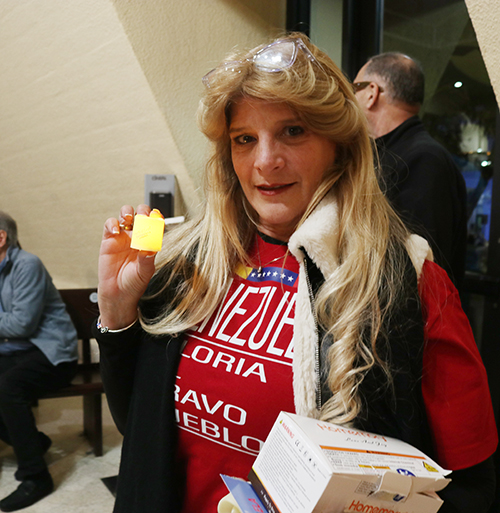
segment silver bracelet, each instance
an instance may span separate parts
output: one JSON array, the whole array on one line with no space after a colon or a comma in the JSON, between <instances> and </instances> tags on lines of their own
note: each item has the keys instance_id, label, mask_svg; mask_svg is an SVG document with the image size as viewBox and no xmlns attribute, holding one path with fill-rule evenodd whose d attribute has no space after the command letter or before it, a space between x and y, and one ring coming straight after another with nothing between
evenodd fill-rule
<instances>
[{"instance_id":1,"label":"silver bracelet","mask_svg":"<svg viewBox=\"0 0 500 513\"><path fill-rule=\"evenodd\" d=\"M137 321L138 319L137 317L131 324L126 327L120 329L116 329L116 330L110 329L106 326L103 326L103 325L100 320L100 316L99 315L97 322L97 328L100 332L101 334L110 333L117 333L125 331L132 327Z\"/></svg>"}]
</instances>

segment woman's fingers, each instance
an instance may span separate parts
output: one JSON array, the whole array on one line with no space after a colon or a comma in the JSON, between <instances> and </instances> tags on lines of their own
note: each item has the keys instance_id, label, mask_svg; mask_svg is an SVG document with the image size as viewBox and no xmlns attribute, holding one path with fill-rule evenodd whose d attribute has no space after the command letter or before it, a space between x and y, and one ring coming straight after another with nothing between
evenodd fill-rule
<instances>
[{"instance_id":1,"label":"woman's fingers","mask_svg":"<svg viewBox=\"0 0 500 513\"><path fill-rule=\"evenodd\" d=\"M121 208L118 221L119 227L127 231L131 231L133 229L134 219L135 214L150 215L151 209L148 205L144 204L140 204L137 208L136 213L131 205L125 205Z\"/></svg>"},{"instance_id":2,"label":"woman's fingers","mask_svg":"<svg viewBox=\"0 0 500 513\"><path fill-rule=\"evenodd\" d=\"M151 210L151 209L148 205L144 204L140 204L137 208L137 214L148 215L150 214Z\"/></svg>"},{"instance_id":3,"label":"woman's fingers","mask_svg":"<svg viewBox=\"0 0 500 513\"><path fill-rule=\"evenodd\" d=\"M134 216L134 211L133 207L129 205L124 205L120 210L119 219L118 219L120 227L126 230L132 230L133 226Z\"/></svg>"},{"instance_id":4,"label":"woman's fingers","mask_svg":"<svg viewBox=\"0 0 500 513\"><path fill-rule=\"evenodd\" d=\"M156 252L144 251L139 251L137 256L138 266L138 271L140 278L143 282L146 287L155 272L155 260Z\"/></svg>"},{"instance_id":5,"label":"woman's fingers","mask_svg":"<svg viewBox=\"0 0 500 513\"><path fill-rule=\"evenodd\" d=\"M103 236L103 238L108 238L119 234L121 229L119 221L115 218L111 218L107 219L104 225Z\"/></svg>"}]
</instances>

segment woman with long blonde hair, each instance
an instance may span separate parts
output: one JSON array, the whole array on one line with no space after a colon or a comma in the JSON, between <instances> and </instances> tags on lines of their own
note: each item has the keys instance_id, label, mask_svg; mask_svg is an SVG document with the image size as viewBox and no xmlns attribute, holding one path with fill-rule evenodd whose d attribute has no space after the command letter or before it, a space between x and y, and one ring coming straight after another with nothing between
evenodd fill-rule
<instances>
[{"instance_id":1,"label":"woman with long blonde hair","mask_svg":"<svg viewBox=\"0 0 500 513\"><path fill-rule=\"evenodd\" d=\"M157 255L129 248L134 209L128 205L105 224L99 267L99 320L94 332L101 348L102 370L110 407L118 427L125 435L115 512L214 511L224 489L219 473L245 477L269 430L281 409L403 439L435 457L442 465L458 471L484 462L496 449L496 433L485 373L470 332L452 328L468 324L447 275L433 263L427 241L409 234L380 191L366 121L357 103L350 83L332 61L301 34L292 34L252 50L234 52L203 78L206 87L199 109L199 126L212 144L205 175L206 205L199 217L164 235L163 248ZM465 412L460 395L474 382L473 403L483 411L482 436L478 437L473 424L457 429L447 418L457 418ZM449 364L450 353L460 353L452 369L466 368L471 381L435 387L441 363ZM457 458L459 437L473 452ZM480 495L488 497L489 469ZM444 399L449 405L445 419L438 406ZM148 215L151 209L142 204L136 213Z\"/></svg>"}]
</instances>

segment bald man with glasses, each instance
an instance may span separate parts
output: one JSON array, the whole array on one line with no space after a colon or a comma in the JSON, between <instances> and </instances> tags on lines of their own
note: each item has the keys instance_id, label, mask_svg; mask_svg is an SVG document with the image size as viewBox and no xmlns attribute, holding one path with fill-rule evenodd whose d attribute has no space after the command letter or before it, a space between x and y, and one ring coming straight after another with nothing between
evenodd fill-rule
<instances>
[{"instance_id":1,"label":"bald man with glasses","mask_svg":"<svg viewBox=\"0 0 500 513\"><path fill-rule=\"evenodd\" d=\"M375 140L379 154L381 170L381 186L393 206L411 229L426 238L431 245L436 260L449 274L458 289L464 278L467 229L466 202L466 189L464 180L448 151L430 136L418 116L424 97L424 74L419 62L403 54L392 52L373 56L359 71L353 84L357 99L367 117L370 133Z\"/></svg>"}]
</instances>

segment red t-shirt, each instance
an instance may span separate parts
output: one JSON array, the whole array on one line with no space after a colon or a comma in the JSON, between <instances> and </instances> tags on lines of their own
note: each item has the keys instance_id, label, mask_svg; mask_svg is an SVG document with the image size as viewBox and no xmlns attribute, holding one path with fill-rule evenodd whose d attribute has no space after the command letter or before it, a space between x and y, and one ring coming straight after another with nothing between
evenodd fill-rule
<instances>
[{"instance_id":1,"label":"red t-shirt","mask_svg":"<svg viewBox=\"0 0 500 513\"><path fill-rule=\"evenodd\" d=\"M180 430L179 453L180 470L188 475L184 512L214 513L220 499L228 493L219 473L245 478L280 410L294 412L292 381L293 349L291 345L299 264L284 245L273 244L258 238L259 249L250 255L257 269L240 268L220 308L203 324L190 332L179 366L176 388L177 419ZM420 292L428 341L424 353L423 395L438 454L438 462L447 469L460 469L479 463L495 451L497 435L485 373L466 317L461 308L458 294L442 269L431 262L425 262ZM263 270L258 272L259 252ZM446 393L447 403L442 400Z\"/></svg>"},{"instance_id":2,"label":"red t-shirt","mask_svg":"<svg viewBox=\"0 0 500 513\"><path fill-rule=\"evenodd\" d=\"M180 429L179 452L180 461L187 473L186 500L183 511L191 513L216 512L218 501L228 493L219 473L246 478L257 455L280 411L294 411L292 383L292 336L299 265L295 258L287 252L287 245L269 244L258 237L259 251L250 253L255 269L241 267L236 274L221 306L205 323L190 332L181 358L176 385L177 422ZM263 269L259 273L259 254Z\"/></svg>"}]
</instances>

